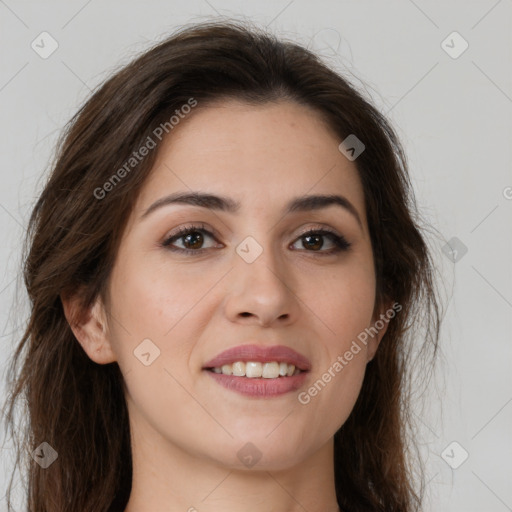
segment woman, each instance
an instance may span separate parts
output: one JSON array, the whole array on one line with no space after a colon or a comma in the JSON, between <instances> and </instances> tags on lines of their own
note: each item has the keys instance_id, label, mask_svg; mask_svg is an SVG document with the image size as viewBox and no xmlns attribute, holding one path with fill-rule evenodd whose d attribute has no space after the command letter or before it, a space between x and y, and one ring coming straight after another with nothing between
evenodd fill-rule
<instances>
[{"instance_id":1,"label":"woman","mask_svg":"<svg viewBox=\"0 0 512 512\"><path fill-rule=\"evenodd\" d=\"M13 407L25 398L30 421L17 449L28 459L28 509L32 511L221 511L419 511L422 502L409 454L411 348L418 319L427 320L422 347L436 353L439 330L439 312L430 253L416 221L417 213L401 147L389 123L353 87L306 49L241 24L220 22L186 27L124 67L97 90L72 120L59 148L56 164L31 216L24 277L31 303L31 316L12 363L8 419L14 432Z\"/></svg>"}]
</instances>

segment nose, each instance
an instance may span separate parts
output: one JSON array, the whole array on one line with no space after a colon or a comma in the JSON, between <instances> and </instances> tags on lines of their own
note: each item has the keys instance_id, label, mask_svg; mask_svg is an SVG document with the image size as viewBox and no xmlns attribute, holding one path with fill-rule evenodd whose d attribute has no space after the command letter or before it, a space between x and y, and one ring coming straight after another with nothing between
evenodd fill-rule
<instances>
[{"instance_id":1,"label":"nose","mask_svg":"<svg viewBox=\"0 0 512 512\"><path fill-rule=\"evenodd\" d=\"M234 322L264 326L270 326L277 322L280 326L291 323L297 319L300 307L298 298L294 291L294 283L293 274L267 245L253 263L249 263L235 252L234 259L234 267L230 274L230 281L225 304L225 312L230 321Z\"/></svg>"}]
</instances>

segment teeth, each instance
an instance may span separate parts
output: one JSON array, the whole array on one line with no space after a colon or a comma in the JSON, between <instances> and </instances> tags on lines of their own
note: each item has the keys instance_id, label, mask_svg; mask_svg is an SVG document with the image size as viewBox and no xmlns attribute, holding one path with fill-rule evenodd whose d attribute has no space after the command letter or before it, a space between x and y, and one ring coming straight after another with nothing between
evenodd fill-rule
<instances>
[{"instance_id":1,"label":"teeth","mask_svg":"<svg viewBox=\"0 0 512 512\"><path fill-rule=\"evenodd\" d=\"M244 362L234 362L232 366L232 374L235 376L245 376L245 374L246 366ZM226 366L230 366L228 365L223 365Z\"/></svg>"},{"instance_id":2,"label":"teeth","mask_svg":"<svg viewBox=\"0 0 512 512\"><path fill-rule=\"evenodd\" d=\"M258 378L262 376L262 364L259 362L246 362L245 365L245 376L249 378Z\"/></svg>"},{"instance_id":3,"label":"teeth","mask_svg":"<svg viewBox=\"0 0 512 512\"><path fill-rule=\"evenodd\" d=\"M227 364L221 367L221 372L226 375L230 375L233 373L232 366ZM214 368L214 372L216 369L218 368Z\"/></svg>"},{"instance_id":4,"label":"teeth","mask_svg":"<svg viewBox=\"0 0 512 512\"><path fill-rule=\"evenodd\" d=\"M265 378L275 378L279 377L279 364L276 362L268 362L263 365L262 376Z\"/></svg>"},{"instance_id":5,"label":"teeth","mask_svg":"<svg viewBox=\"0 0 512 512\"><path fill-rule=\"evenodd\" d=\"M213 372L227 375L240 376L250 378L267 378L271 379L281 377L296 375L302 372L292 364L289 364L285 362L269 362L263 363L250 361L246 362L238 361L232 364L225 364L220 367L216 367L212 369Z\"/></svg>"}]
</instances>

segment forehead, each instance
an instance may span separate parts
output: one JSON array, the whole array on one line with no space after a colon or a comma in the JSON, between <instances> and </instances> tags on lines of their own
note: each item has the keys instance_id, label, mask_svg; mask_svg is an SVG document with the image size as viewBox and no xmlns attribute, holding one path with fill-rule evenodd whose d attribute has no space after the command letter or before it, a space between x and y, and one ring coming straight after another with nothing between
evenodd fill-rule
<instances>
[{"instance_id":1,"label":"forehead","mask_svg":"<svg viewBox=\"0 0 512 512\"><path fill-rule=\"evenodd\" d=\"M270 103L254 106L232 100L203 107L199 104L190 116L180 121L163 142L153 169L139 196L137 208L139 212L161 196L176 191L202 191L231 197L252 210L269 210L273 204L278 208L292 197L308 194L342 194L355 205L364 221L364 196L357 169L338 149L340 138L329 128L316 111L293 102Z\"/></svg>"}]
</instances>

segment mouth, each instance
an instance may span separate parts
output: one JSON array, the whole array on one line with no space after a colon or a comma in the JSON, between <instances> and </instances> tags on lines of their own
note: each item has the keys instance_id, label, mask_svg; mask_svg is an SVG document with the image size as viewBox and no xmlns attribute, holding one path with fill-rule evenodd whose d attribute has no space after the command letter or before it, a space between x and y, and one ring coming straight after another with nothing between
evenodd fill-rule
<instances>
[{"instance_id":1,"label":"mouth","mask_svg":"<svg viewBox=\"0 0 512 512\"><path fill-rule=\"evenodd\" d=\"M311 370L311 365L308 359L294 350L284 346L265 347L260 345L243 345L226 350L203 366L203 370L218 383L228 389L243 395L261 398L277 396L296 390L302 386L307 374Z\"/></svg>"}]
</instances>

